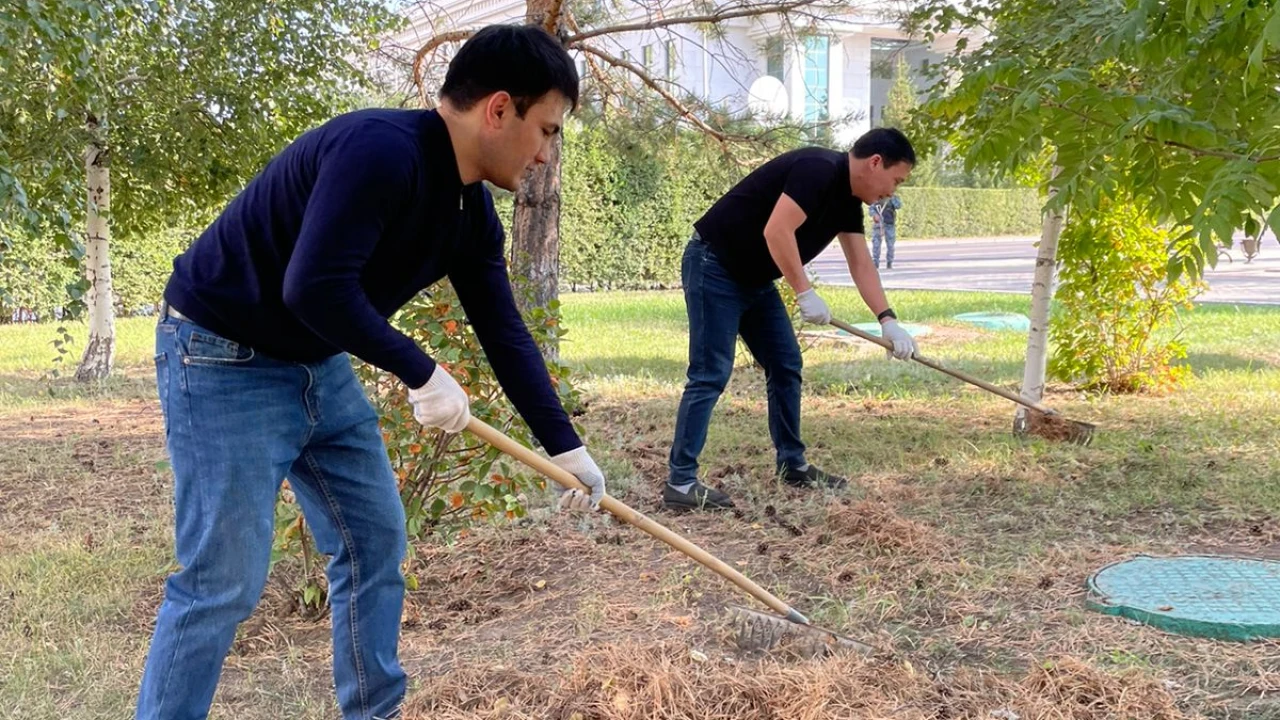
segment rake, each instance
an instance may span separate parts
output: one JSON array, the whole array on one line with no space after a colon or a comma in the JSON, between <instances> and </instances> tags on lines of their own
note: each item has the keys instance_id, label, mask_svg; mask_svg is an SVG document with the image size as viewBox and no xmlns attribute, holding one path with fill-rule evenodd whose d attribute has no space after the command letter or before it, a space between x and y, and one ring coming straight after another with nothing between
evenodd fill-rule
<instances>
[{"instance_id":1,"label":"rake","mask_svg":"<svg viewBox=\"0 0 1280 720\"><path fill-rule=\"evenodd\" d=\"M921 364L1029 408L1025 432L1052 440L1065 440L1081 446L1090 444L1097 425L1065 418L1054 410L985 381L957 370L950 369L931 359L914 354L911 359ZM892 350L892 343L885 339L871 334L837 319L831 319L832 325L854 336Z\"/></svg>"},{"instance_id":2,"label":"rake","mask_svg":"<svg viewBox=\"0 0 1280 720\"><path fill-rule=\"evenodd\" d=\"M737 644L744 649L772 649L780 647L805 657L825 656L837 651L850 650L869 655L875 650L872 646L814 625L802 614L733 568L690 541L611 496L605 496L599 506L620 520L637 528L677 550L717 574L774 611L775 615L733 605L729 606L731 625ZM546 458L476 418L472 416L466 428L487 443L538 472L566 489L590 492L575 476L559 467Z\"/></svg>"}]
</instances>

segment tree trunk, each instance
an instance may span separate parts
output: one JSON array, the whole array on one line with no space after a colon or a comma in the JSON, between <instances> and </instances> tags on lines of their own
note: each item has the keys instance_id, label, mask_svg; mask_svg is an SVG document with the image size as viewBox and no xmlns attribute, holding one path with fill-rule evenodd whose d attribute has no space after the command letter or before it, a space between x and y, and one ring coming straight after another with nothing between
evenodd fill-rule
<instances>
[{"instance_id":1,"label":"tree trunk","mask_svg":"<svg viewBox=\"0 0 1280 720\"><path fill-rule=\"evenodd\" d=\"M92 139L86 150L87 205L85 272L89 287L87 297L89 321L89 332L84 353L76 374L77 381L103 380L110 375L114 358L114 306L109 251L109 207L110 197L109 152L100 138L98 120L90 115L86 124Z\"/></svg>"},{"instance_id":2,"label":"tree trunk","mask_svg":"<svg viewBox=\"0 0 1280 720\"><path fill-rule=\"evenodd\" d=\"M534 307L546 307L558 297L559 229L561 206L560 171L561 139L558 135L554 140L550 158L547 163L528 172L515 199L512 246L512 269L518 285L517 299L523 313ZM563 25L562 0L528 0L526 7L526 22L547 28L554 33ZM553 340L540 349L550 361L558 359L558 344Z\"/></svg>"},{"instance_id":3,"label":"tree trunk","mask_svg":"<svg viewBox=\"0 0 1280 720\"><path fill-rule=\"evenodd\" d=\"M1037 403L1041 400L1045 385L1047 362L1049 311L1055 287L1056 265L1056 252L1064 221L1064 212L1059 208L1044 214L1032 290L1032 305L1024 374L1020 394L1024 398ZM1014 421L1014 433L1025 434L1028 423L1028 408L1018 405ZM1051 202L1058 191L1051 183L1047 197ZM1055 166L1054 177L1058 173Z\"/></svg>"},{"instance_id":4,"label":"tree trunk","mask_svg":"<svg viewBox=\"0 0 1280 720\"><path fill-rule=\"evenodd\" d=\"M522 310L532 307L545 307L558 296L559 230L561 203L560 158L561 142L558 136L552 144L551 157L547 163L528 172L515 198L512 251L513 272L524 285L525 295L521 298Z\"/></svg>"}]
</instances>

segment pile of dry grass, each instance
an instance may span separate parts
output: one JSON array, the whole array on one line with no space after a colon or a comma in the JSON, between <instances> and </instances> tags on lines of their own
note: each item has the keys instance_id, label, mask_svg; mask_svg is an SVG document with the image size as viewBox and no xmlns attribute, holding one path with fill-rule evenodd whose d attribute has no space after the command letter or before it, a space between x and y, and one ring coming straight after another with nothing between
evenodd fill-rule
<instances>
[{"instance_id":1,"label":"pile of dry grass","mask_svg":"<svg viewBox=\"0 0 1280 720\"><path fill-rule=\"evenodd\" d=\"M891 718L898 720L988 719L1025 720L1100 720L1105 717L1138 720L1175 720L1184 718L1164 686L1135 670L1114 676L1072 658L1043 664L1016 682L990 674L962 671L949 677L932 677L899 660L870 660L855 656L838 656L812 662L789 664L772 659L752 660L706 659L675 642L650 647L614 646L577 655L566 674L535 675L505 668L464 668L426 680L406 705L405 720L484 718L579 720L738 720L757 717L778 720L829 720Z\"/></svg>"},{"instance_id":2,"label":"pile of dry grass","mask_svg":"<svg viewBox=\"0 0 1280 720\"><path fill-rule=\"evenodd\" d=\"M899 515L889 503L867 499L852 505L835 502L828 507L826 526L841 544L854 546L878 554L896 553L909 555L918 559L946 557L948 551L947 544L935 528Z\"/></svg>"}]
</instances>

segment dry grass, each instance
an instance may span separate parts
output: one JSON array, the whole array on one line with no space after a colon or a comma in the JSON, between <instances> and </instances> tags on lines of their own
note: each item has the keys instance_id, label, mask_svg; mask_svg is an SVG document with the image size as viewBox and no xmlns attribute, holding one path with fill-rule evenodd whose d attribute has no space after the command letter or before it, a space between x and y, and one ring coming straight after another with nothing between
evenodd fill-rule
<instances>
[{"instance_id":1,"label":"dry grass","mask_svg":"<svg viewBox=\"0 0 1280 720\"><path fill-rule=\"evenodd\" d=\"M725 632L724 605L751 603L732 587L668 548L602 518L544 517L474 530L454 544L418 543L407 569L420 583L406 601L400 657L413 680L408 717L479 718L967 718L996 720L1207 717L1216 720L1280 720L1280 643L1233 644L1178 637L1084 610L1083 580L1094 570L1127 554L1226 551L1280 558L1280 459L1272 429L1280 425L1275 368L1240 369L1224 355L1213 375L1182 395L1089 401L1063 392L1050 404L1102 427L1089 448L1010 438L1011 405L906 363L885 363L875 349L820 343L807 358L804 428L812 462L853 480L843 493L805 493L775 482L760 374L741 366L719 407L703 457L707 480L733 493L738 513L671 515L658 509L679 386L681 344L657 360L607 322L595 331L608 345L581 338L570 348L592 349L611 374L581 375L590 403L581 421L617 495L711 551L821 624L884 649L882 655L806 661L742 652ZM0 707L34 720L127 717L171 551L171 499L155 401L139 402L106 395L42 403L27 395L0 416ZM278 565L260 608L243 628L227 663L213 715L244 720L334 718L328 621L301 611L296 602L297 567ZM1006 387L1016 381L1011 350L941 333L931 339L929 351Z\"/></svg>"},{"instance_id":2,"label":"dry grass","mask_svg":"<svg viewBox=\"0 0 1280 720\"><path fill-rule=\"evenodd\" d=\"M908 720L948 720L990 718L1041 720L1174 720L1190 717L1178 708L1166 686L1140 671L1108 672L1072 658L1044 663L1016 681L967 668L945 677L927 675L903 660L867 660L853 656L839 656L797 665L766 659L747 662L724 658L712 660L671 642L654 645L611 645L576 655L563 673L528 673L516 668L467 668L428 679L405 708L405 720L484 718L583 720L739 720L746 717L779 720L867 720L877 718Z\"/></svg>"}]
</instances>

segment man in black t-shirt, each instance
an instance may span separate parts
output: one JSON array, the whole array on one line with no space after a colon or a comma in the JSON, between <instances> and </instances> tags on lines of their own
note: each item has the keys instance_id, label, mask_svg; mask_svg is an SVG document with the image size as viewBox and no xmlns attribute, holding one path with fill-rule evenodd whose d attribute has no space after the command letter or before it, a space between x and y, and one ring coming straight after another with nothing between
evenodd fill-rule
<instances>
[{"instance_id":1,"label":"man in black t-shirt","mask_svg":"<svg viewBox=\"0 0 1280 720\"><path fill-rule=\"evenodd\" d=\"M844 487L846 481L809 465L799 433L802 359L794 331L774 281L782 276L795 291L804 321L828 325L832 313L809 282L804 267L838 236L853 279L866 303L881 323L883 336L894 344L893 357L905 360L917 351L914 340L899 324L887 301L865 242L862 206L890 197L915 167L915 155L909 140L897 129L879 128L862 135L847 154L815 147L787 152L750 173L699 219L682 261L682 277L690 327L689 378L679 408L663 503L674 509L720 509L734 506L728 495L697 481L698 457L704 445L712 411L732 372L736 339L740 335L767 375L769 428L777 453L777 471L784 482L797 488Z\"/></svg>"}]
</instances>

